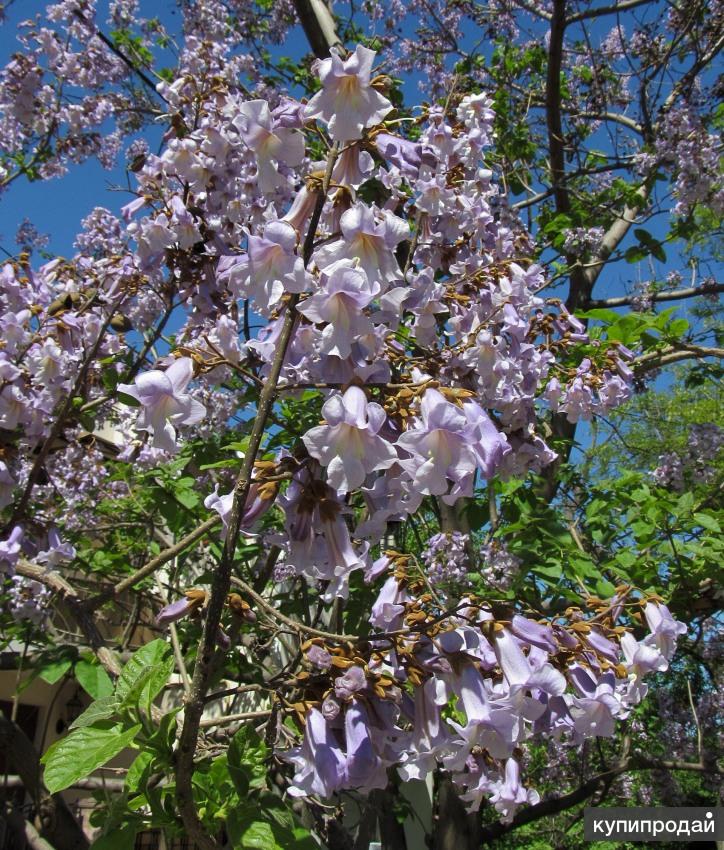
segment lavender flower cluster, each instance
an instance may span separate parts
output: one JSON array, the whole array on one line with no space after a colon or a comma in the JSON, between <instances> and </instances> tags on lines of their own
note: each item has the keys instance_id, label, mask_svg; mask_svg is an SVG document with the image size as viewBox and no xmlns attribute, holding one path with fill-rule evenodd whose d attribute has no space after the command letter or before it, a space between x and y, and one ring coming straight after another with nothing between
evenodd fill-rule
<instances>
[{"instance_id":1,"label":"lavender flower cluster","mask_svg":"<svg viewBox=\"0 0 724 850\"><path fill-rule=\"evenodd\" d=\"M720 457L724 443L724 429L713 423L705 423L691 425L686 452L670 452L660 456L658 460L658 465L651 474L653 479L658 485L681 492L689 482L696 484L706 484L714 478L716 469L714 463Z\"/></svg>"},{"instance_id":2,"label":"lavender flower cluster","mask_svg":"<svg viewBox=\"0 0 724 850\"><path fill-rule=\"evenodd\" d=\"M582 617L567 627L561 623L536 621L516 614L503 621L470 600L439 630L410 629L397 634L404 622L420 624L420 610L413 595L415 583L391 576L380 594L370 621L387 635L398 634L392 649L377 649L369 658L313 640L307 645L307 658L314 675L304 680L310 700L319 704L306 715L302 745L281 755L295 767L290 795L328 798L346 789L370 790L387 787L387 769L395 764L402 780L425 779L439 764L450 771L469 810L476 810L486 798L508 822L521 804L538 802L538 792L523 786L518 746L536 733L581 743L585 738L613 736L616 721L625 719L646 692L645 674L666 669L678 636L685 631L662 603L640 600L650 634L638 642L628 631L617 642L612 619L598 616L593 624ZM442 712L448 705L456 706L455 720Z\"/></svg>"},{"instance_id":3,"label":"lavender flower cluster","mask_svg":"<svg viewBox=\"0 0 724 850\"><path fill-rule=\"evenodd\" d=\"M469 535L455 531L444 533L438 533L430 537L425 548L420 555L425 567L425 575L432 585L445 585L450 584L464 586L470 582L469 576L470 568L468 554L466 550L469 539Z\"/></svg>"}]
</instances>

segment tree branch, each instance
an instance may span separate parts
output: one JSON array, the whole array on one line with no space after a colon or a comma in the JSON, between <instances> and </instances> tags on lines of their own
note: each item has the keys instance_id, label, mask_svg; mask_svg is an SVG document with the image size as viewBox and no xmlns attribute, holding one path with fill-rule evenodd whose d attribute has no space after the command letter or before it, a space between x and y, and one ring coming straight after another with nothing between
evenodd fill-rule
<instances>
[{"instance_id":1,"label":"tree branch","mask_svg":"<svg viewBox=\"0 0 724 850\"><path fill-rule=\"evenodd\" d=\"M69 787L73 789L86 790L104 790L115 793L121 793L125 786L125 782L121 779L92 776L77 780ZM9 775L3 779L3 786L11 788L25 787L25 783L23 779L20 775Z\"/></svg>"},{"instance_id":2,"label":"tree branch","mask_svg":"<svg viewBox=\"0 0 724 850\"><path fill-rule=\"evenodd\" d=\"M60 574L20 558L15 568L18 574L42 583L56 593L63 599L92 650L107 673L113 678L117 677L121 671L121 664L115 653L110 650L100 632L93 618L92 614L83 604L80 596L76 589Z\"/></svg>"},{"instance_id":3,"label":"tree branch","mask_svg":"<svg viewBox=\"0 0 724 850\"><path fill-rule=\"evenodd\" d=\"M231 583L239 588L245 596L255 603L258 607L266 612L269 616L286 625L298 633L304 633L315 637L319 637L337 642L343 642L356 643L360 641L359 636L328 632L308 626L284 615L270 604L248 584L237 577L231 577Z\"/></svg>"},{"instance_id":4,"label":"tree branch","mask_svg":"<svg viewBox=\"0 0 724 850\"><path fill-rule=\"evenodd\" d=\"M678 300L698 296L724 292L724 284L717 284L706 288L698 287L689 287L676 290L657 292L648 297L650 301L659 302ZM629 305L635 302L637 296L623 296L606 299L592 300L589 305L590 308L609 308Z\"/></svg>"},{"instance_id":5,"label":"tree branch","mask_svg":"<svg viewBox=\"0 0 724 850\"><path fill-rule=\"evenodd\" d=\"M628 11L639 6L650 4L653 0L623 0L623 2L601 7L590 9L576 13L567 18L567 24L572 24L584 20L611 14L619 14L622 12Z\"/></svg>"},{"instance_id":6,"label":"tree branch","mask_svg":"<svg viewBox=\"0 0 724 850\"><path fill-rule=\"evenodd\" d=\"M219 624L230 585L235 550L256 458L276 395L276 388L296 322L296 306L300 294L292 294L287 304L287 311L270 372L260 394L256 415L249 440L249 445L234 490L234 496L221 559L213 578L191 686L186 702L183 725L178 748L176 770L176 795L180 814L189 837L203 850L218 850L219 845L207 833L198 815L193 797L192 776L199 729L215 655ZM324 180L317 197L302 250L304 266L308 266L313 251L315 235L327 195L338 147L335 143L329 154Z\"/></svg>"},{"instance_id":7,"label":"tree branch","mask_svg":"<svg viewBox=\"0 0 724 850\"><path fill-rule=\"evenodd\" d=\"M593 777L573 791L560 797L544 800L534 806L521 810L508 824L500 823L493 824L483 828L482 843L493 842L509 832L545 817L557 814L583 802L619 775L630 771L651 770L675 770L704 772L709 769L701 763L691 763L675 760L658 760L639 755L633 755L620 761L616 766Z\"/></svg>"},{"instance_id":8,"label":"tree branch","mask_svg":"<svg viewBox=\"0 0 724 850\"><path fill-rule=\"evenodd\" d=\"M221 517L216 514L197 526L194 530L171 546L161 552L132 574L123 579L113 586L102 591L87 601L83 606L88 610L93 610L110 600L118 596L152 574L163 565L179 555L187 548L199 540L221 523Z\"/></svg>"},{"instance_id":9,"label":"tree branch","mask_svg":"<svg viewBox=\"0 0 724 850\"><path fill-rule=\"evenodd\" d=\"M644 355L632 361L632 368L639 374L665 365L690 359L697 359L709 357L724 359L724 349L696 346L691 346L684 349L667 349L661 352L654 352Z\"/></svg>"},{"instance_id":10,"label":"tree branch","mask_svg":"<svg viewBox=\"0 0 724 850\"><path fill-rule=\"evenodd\" d=\"M331 11L325 0L294 0L294 6L303 29L313 51L318 58L325 58L329 56L331 47L342 44L337 35L335 22Z\"/></svg>"},{"instance_id":11,"label":"tree branch","mask_svg":"<svg viewBox=\"0 0 724 850\"><path fill-rule=\"evenodd\" d=\"M545 10L540 8L534 3L527 0L513 0L518 7L523 9L533 15L542 19L549 21L551 20L551 14Z\"/></svg>"}]
</instances>

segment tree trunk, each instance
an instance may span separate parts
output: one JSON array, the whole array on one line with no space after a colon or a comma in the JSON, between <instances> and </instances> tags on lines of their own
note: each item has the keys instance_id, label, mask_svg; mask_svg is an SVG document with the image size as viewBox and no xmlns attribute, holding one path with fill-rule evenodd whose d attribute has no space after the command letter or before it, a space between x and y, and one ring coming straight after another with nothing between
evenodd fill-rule
<instances>
[{"instance_id":1,"label":"tree trunk","mask_svg":"<svg viewBox=\"0 0 724 850\"><path fill-rule=\"evenodd\" d=\"M478 813L468 813L456 792L451 779L446 776L439 776L437 784L437 805L433 823L432 850L479 850L482 838L480 817Z\"/></svg>"}]
</instances>

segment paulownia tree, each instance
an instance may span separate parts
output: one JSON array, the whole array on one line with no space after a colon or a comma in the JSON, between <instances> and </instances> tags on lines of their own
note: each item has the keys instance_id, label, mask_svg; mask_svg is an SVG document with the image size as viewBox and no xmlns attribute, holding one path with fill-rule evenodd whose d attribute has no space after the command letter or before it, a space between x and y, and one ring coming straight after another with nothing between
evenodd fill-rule
<instances>
[{"instance_id":1,"label":"paulownia tree","mask_svg":"<svg viewBox=\"0 0 724 850\"><path fill-rule=\"evenodd\" d=\"M20 696L0 727L13 769L39 809L39 822L18 828L61 849L87 845L59 795L127 748L139 751L120 786L99 788L97 848L130 848L143 828L189 837L197 847L336 848L405 848L406 784L426 782L432 799L427 840L436 849L477 847L611 793L626 798L619 781L653 771L696 776L698 799L713 800L710 736L719 537L721 430L714 421L693 421L688 456L679 445L647 469L596 475L591 431L627 437L609 417L669 365L692 360L689 382L715 387L722 350L716 327L716 241L722 210L715 61L723 40L721 10L715 3L625 0L611 6L569 0L434 4L412 0L328 8L320 1L185 0L177 4L62 0L19 28L20 48L1 73L1 176L10 201L16 182L58 179L91 156L110 168L124 150L128 185L83 220L71 256L42 256L42 240L29 222L18 233L19 251L2 265L0 369L0 565L5 577L4 630L22 670L73 676L95 701L41 760L15 723ZM681 753L661 750L647 675L686 718ZM546 787L540 760L557 764L562 787ZM700 678L698 693L683 706L679 682ZM157 639L132 647L140 626L158 630ZM678 638L685 642L686 664L670 670ZM311 53L298 57L303 31Z\"/></svg>"}]
</instances>

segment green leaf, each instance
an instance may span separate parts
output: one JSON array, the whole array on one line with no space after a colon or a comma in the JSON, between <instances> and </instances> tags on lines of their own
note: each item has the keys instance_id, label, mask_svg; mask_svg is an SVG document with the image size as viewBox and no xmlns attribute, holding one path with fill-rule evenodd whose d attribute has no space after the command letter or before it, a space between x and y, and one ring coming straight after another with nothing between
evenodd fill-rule
<instances>
[{"instance_id":1,"label":"green leaf","mask_svg":"<svg viewBox=\"0 0 724 850\"><path fill-rule=\"evenodd\" d=\"M132 824L128 824L118 828L114 829L107 834L101 836L92 843L90 850L133 850L135 844L136 830L136 826Z\"/></svg>"},{"instance_id":2,"label":"green leaf","mask_svg":"<svg viewBox=\"0 0 724 850\"><path fill-rule=\"evenodd\" d=\"M277 842L271 825L267 822L259 821L255 821L242 831L238 841L234 843L235 850L288 850L288 848L281 847Z\"/></svg>"},{"instance_id":3,"label":"green leaf","mask_svg":"<svg viewBox=\"0 0 724 850\"><path fill-rule=\"evenodd\" d=\"M122 403L129 406L134 407L140 407L140 403L137 399L122 392L117 392L117 399Z\"/></svg>"},{"instance_id":4,"label":"green leaf","mask_svg":"<svg viewBox=\"0 0 724 850\"><path fill-rule=\"evenodd\" d=\"M142 708L148 712L151 702L164 686L168 679L174 664L173 659L169 657L164 662L144 669L131 685L125 694L122 701L124 706L135 708Z\"/></svg>"},{"instance_id":5,"label":"green leaf","mask_svg":"<svg viewBox=\"0 0 724 850\"><path fill-rule=\"evenodd\" d=\"M157 729L148 739L147 744L150 748L154 748L163 757L169 757L171 753L176 737L177 715L181 710L181 706L173 709L161 718Z\"/></svg>"},{"instance_id":6,"label":"green leaf","mask_svg":"<svg viewBox=\"0 0 724 850\"><path fill-rule=\"evenodd\" d=\"M71 786L76 781L87 776L116 756L124 749L129 746L141 728L140 724L125 730L118 724L101 727L87 727L74 730L71 734L53 744L41 759L45 766L44 775L44 782L50 792L55 793Z\"/></svg>"},{"instance_id":7,"label":"green leaf","mask_svg":"<svg viewBox=\"0 0 724 850\"><path fill-rule=\"evenodd\" d=\"M169 645L163 639L157 639L138 649L124 667L116 685L116 697L125 703L136 683L143 682L142 686L131 695L132 699L138 703L152 700L164 686L173 667L173 661Z\"/></svg>"},{"instance_id":8,"label":"green leaf","mask_svg":"<svg viewBox=\"0 0 724 850\"><path fill-rule=\"evenodd\" d=\"M72 665L72 660L68 658L52 662L45 666L39 671L39 677L49 684L54 684L60 680L70 669Z\"/></svg>"},{"instance_id":9,"label":"green leaf","mask_svg":"<svg viewBox=\"0 0 724 850\"><path fill-rule=\"evenodd\" d=\"M578 310L575 314L579 317L596 319L603 322L610 323L614 323L620 319L620 314L612 310L603 308L596 308L583 312Z\"/></svg>"},{"instance_id":10,"label":"green leaf","mask_svg":"<svg viewBox=\"0 0 724 850\"><path fill-rule=\"evenodd\" d=\"M94 701L71 725L71 729L87 727L92 725L98 722L110 719L117 713L119 706L115 696L111 695Z\"/></svg>"},{"instance_id":11,"label":"green leaf","mask_svg":"<svg viewBox=\"0 0 724 850\"><path fill-rule=\"evenodd\" d=\"M682 317L671 322L666 329L669 335L679 337L683 335L689 328L689 322Z\"/></svg>"},{"instance_id":12,"label":"green leaf","mask_svg":"<svg viewBox=\"0 0 724 850\"><path fill-rule=\"evenodd\" d=\"M645 259L649 252L640 246L631 246L625 251L624 256L626 262L633 264Z\"/></svg>"},{"instance_id":13,"label":"green leaf","mask_svg":"<svg viewBox=\"0 0 724 850\"><path fill-rule=\"evenodd\" d=\"M36 670L37 675L49 684L54 684L60 680L70 669L76 656L74 651L67 648L63 648L58 652L54 652L50 654L43 656Z\"/></svg>"},{"instance_id":14,"label":"green leaf","mask_svg":"<svg viewBox=\"0 0 724 850\"><path fill-rule=\"evenodd\" d=\"M720 533L721 529L719 522L712 516L704 513L697 512L693 514L693 518L696 523L702 527L708 530L716 533Z\"/></svg>"},{"instance_id":15,"label":"green leaf","mask_svg":"<svg viewBox=\"0 0 724 850\"><path fill-rule=\"evenodd\" d=\"M260 737L249 726L242 726L233 737L227 752L228 772L240 796L244 798L248 792L250 786L258 787L265 782L267 770L265 760L267 753L267 749Z\"/></svg>"},{"instance_id":16,"label":"green leaf","mask_svg":"<svg viewBox=\"0 0 724 850\"><path fill-rule=\"evenodd\" d=\"M111 679L103 668L98 663L92 663L85 659L81 659L76 663L74 671L75 676L79 683L88 694L94 699L98 699L109 696L113 693L113 685Z\"/></svg>"},{"instance_id":17,"label":"green leaf","mask_svg":"<svg viewBox=\"0 0 724 850\"><path fill-rule=\"evenodd\" d=\"M125 786L131 794L139 792L144 784L151 765L154 761L154 757L152 753L145 750L138 754L129 768L125 780Z\"/></svg>"}]
</instances>

